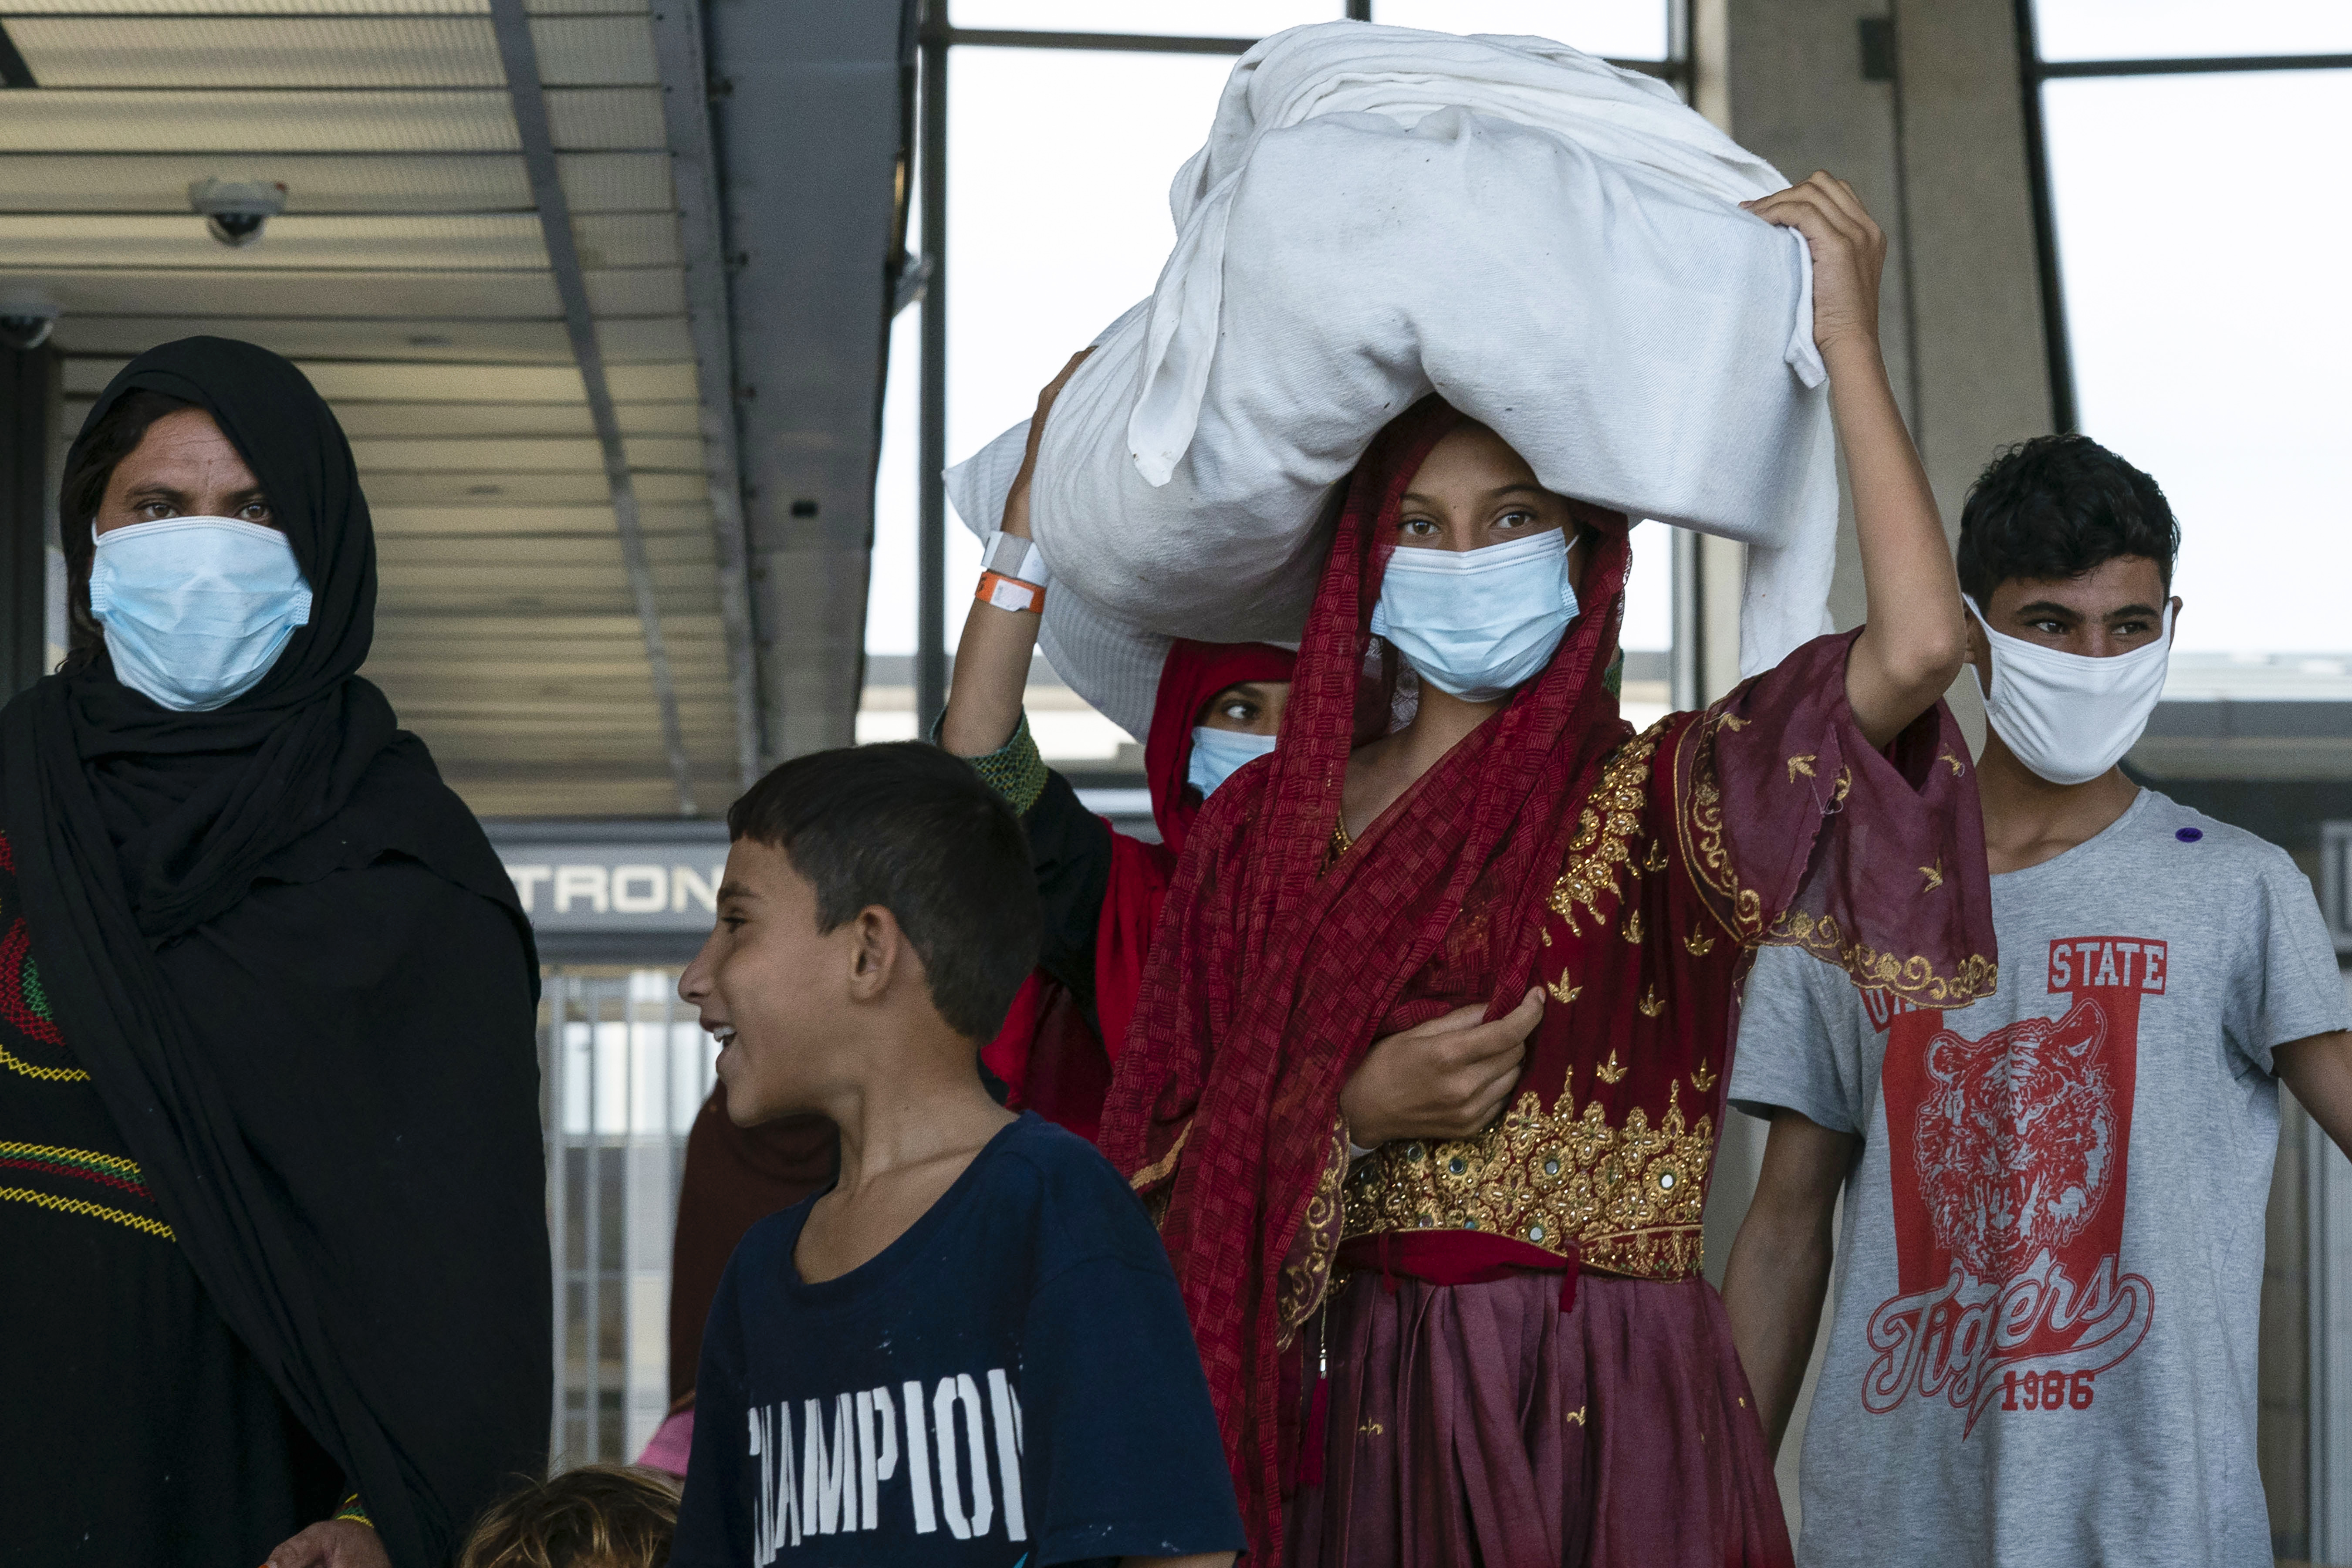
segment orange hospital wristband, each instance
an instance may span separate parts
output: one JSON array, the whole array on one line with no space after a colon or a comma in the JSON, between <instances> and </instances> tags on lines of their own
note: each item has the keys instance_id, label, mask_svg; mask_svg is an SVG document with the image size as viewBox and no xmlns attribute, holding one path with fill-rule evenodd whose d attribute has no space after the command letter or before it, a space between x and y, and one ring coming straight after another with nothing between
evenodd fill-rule
<instances>
[{"instance_id":1,"label":"orange hospital wristband","mask_svg":"<svg viewBox=\"0 0 2352 1568\"><path fill-rule=\"evenodd\" d=\"M1046 591L1041 586L992 571L982 573L974 596L977 600L1003 610L1017 613L1041 613Z\"/></svg>"}]
</instances>

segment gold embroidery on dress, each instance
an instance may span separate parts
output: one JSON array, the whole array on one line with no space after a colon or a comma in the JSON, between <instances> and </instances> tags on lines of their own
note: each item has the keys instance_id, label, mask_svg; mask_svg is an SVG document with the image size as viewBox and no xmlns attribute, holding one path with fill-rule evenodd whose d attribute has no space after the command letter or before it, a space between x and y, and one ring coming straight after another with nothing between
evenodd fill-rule
<instances>
[{"instance_id":1,"label":"gold embroidery on dress","mask_svg":"<svg viewBox=\"0 0 2352 1568\"><path fill-rule=\"evenodd\" d=\"M1939 754L1938 760L1947 763L1951 767L1955 777L1964 776L1964 769L1961 761L1953 755L1948 750Z\"/></svg>"},{"instance_id":2,"label":"gold embroidery on dress","mask_svg":"<svg viewBox=\"0 0 2352 1568\"><path fill-rule=\"evenodd\" d=\"M1683 940L1687 952L1696 957L1703 957L1711 952L1717 940L1702 932L1693 931Z\"/></svg>"},{"instance_id":3,"label":"gold embroidery on dress","mask_svg":"<svg viewBox=\"0 0 2352 1568\"><path fill-rule=\"evenodd\" d=\"M1835 779L1831 804L1833 807L1842 805L1849 794L1853 780L1851 766L1841 768Z\"/></svg>"},{"instance_id":4,"label":"gold embroidery on dress","mask_svg":"<svg viewBox=\"0 0 2352 1568\"><path fill-rule=\"evenodd\" d=\"M1616 1051L1612 1049L1607 1061L1595 1067L1595 1073L1604 1084L1613 1085L1621 1080L1629 1069L1619 1064Z\"/></svg>"},{"instance_id":5,"label":"gold embroidery on dress","mask_svg":"<svg viewBox=\"0 0 2352 1568\"><path fill-rule=\"evenodd\" d=\"M1957 1006L1993 993L1998 987L1999 966L1995 959L1971 954L1948 974L1938 974L1927 958L1916 955L1901 960L1855 941L1849 943L1839 922L1832 917L1790 910L1778 919L1762 939L1767 944L1801 947L1845 970L1859 987L1885 989L1924 1006Z\"/></svg>"},{"instance_id":6,"label":"gold embroidery on dress","mask_svg":"<svg viewBox=\"0 0 2352 1568\"><path fill-rule=\"evenodd\" d=\"M1599 923L1606 923L1599 900L1603 894L1618 896L1616 867L1633 863L1627 843L1641 827L1646 799L1644 788L1662 721L1622 747L1604 766L1570 840L1564 867L1550 896L1549 906L1576 935L1583 934L1576 911L1579 905Z\"/></svg>"},{"instance_id":7,"label":"gold embroidery on dress","mask_svg":"<svg viewBox=\"0 0 2352 1568\"><path fill-rule=\"evenodd\" d=\"M1764 925L1760 895L1740 885L1723 840L1720 790L1716 778L1714 730L1729 724L1732 715L1717 710L1685 733L1684 747L1696 747L1687 803L1678 803L1675 816L1685 863L1703 894L1712 892L1717 899L1702 897L1700 900L1737 942L1753 941ZM1728 914L1716 903L1718 898L1728 909Z\"/></svg>"},{"instance_id":8,"label":"gold embroidery on dress","mask_svg":"<svg viewBox=\"0 0 2352 1568\"><path fill-rule=\"evenodd\" d=\"M1664 1009L1664 1003L1658 995L1654 983L1647 990L1645 994L1637 1004L1638 1010L1645 1016L1654 1018L1662 1015Z\"/></svg>"},{"instance_id":9,"label":"gold embroidery on dress","mask_svg":"<svg viewBox=\"0 0 2352 1568\"><path fill-rule=\"evenodd\" d=\"M1580 1426L1586 1426L1586 1414L1587 1406L1580 1406L1575 1410L1567 1414L1566 1420Z\"/></svg>"},{"instance_id":10,"label":"gold embroidery on dress","mask_svg":"<svg viewBox=\"0 0 2352 1568\"><path fill-rule=\"evenodd\" d=\"M1551 935L1548 927L1538 927L1538 933L1543 946L1548 948L1553 945Z\"/></svg>"},{"instance_id":11,"label":"gold embroidery on dress","mask_svg":"<svg viewBox=\"0 0 2352 1568\"><path fill-rule=\"evenodd\" d=\"M1570 976L1564 970L1558 977L1547 985L1547 990L1552 998L1563 1005L1574 1002L1580 994L1582 987L1570 984Z\"/></svg>"},{"instance_id":12,"label":"gold embroidery on dress","mask_svg":"<svg viewBox=\"0 0 2352 1568\"><path fill-rule=\"evenodd\" d=\"M1703 1094L1709 1093L1720 1076L1708 1068L1706 1058L1703 1058L1698 1067L1691 1075L1696 1089Z\"/></svg>"},{"instance_id":13,"label":"gold embroidery on dress","mask_svg":"<svg viewBox=\"0 0 2352 1568\"><path fill-rule=\"evenodd\" d=\"M1645 928L1643 910L1636 909L1629 914L1622 931L1623 938L1628 943L1638 944L1643 942Z\"/></svg>"},{"instance_id":14,"label":"gold embroidery on dress","mask_svg":"<svg viewBox=\"0 0 2352 1568\"><path fill-rule=\"evenodd\" d=\"M1686 867L1703 896L1700 900L1727 932L1740 942L1803 947L1826 961L1839 964L1862 988L1884 988L1921 1005L1957 1006L1993 992L1998 985L1998 963L1985 955L1969 955L1943 974L1923 954L1899 958L1847 937L1835 918L1790 910L1767 921L1758 890L1741 886L1725 844L1720 785L1717 780L1714 728L1730 726L1730 714L1712 710L1686 732L1684 746L1694 747L1685 796L1678 787L1675 817Z\"/></svg>"},{"instance_id":15,"label":"gold embroidery on dress","mask_svg":"<svg viewBox=\"0 0 2352 1568\"><path fill-rule=\"evenodd\" d=\"M1748 727L1751 721L1733 715L1727 711L1720 716L1720 721L1725 727L1728 727L1736 731Z\"/></svg>"},{"instance_id":16,"label":"gold embroidery on dress","mask_svg":"<svg viewBox=\"0 0 2352 1568\"><path fill-rule=\"evenodd\" d=\"M1645 868L1653 873L1666 870L1671 863L1662 840L1653 838L1643 862Z\"/></svg>"},{"instance_id":17,"label":"gold embroidery on dress","mask_svg":"<svg viewBox=\"0 0 2352 1568\"><path fill-rule=\"evenodd\" d=\"M1343 1233L1342 1187L1349 1168L1349 1142L1344 1122L1335 1117L1330 1136L1330 1150L1285 1260L1277 1288L1278 1348L1288 1349L1301 1327L1324 1302L1331 1264Z\"/></svg>"},{"instance_id":18,"label":"gold embroidery on dress","mask_svg":"<svg viewBox=\"0 0 2352 1568\"><path fill-rule=\"evenodd\" d=\"M1700 1268L1702 1216L1714 1143L1712 1117L1685 1125L1676 1081L1654 1130L1648 1110L1634 1106L1614 1128L1597 1101L1578 1110L1565 1088L1548 1111L1535 1091L1525 1092L1496 1126L1470 1140L1391 1142L1359 1164L1347 1184L1345 1233L1349 1237L1409 1229L1480 1231L1518 1239L1564 1256L1573 1244L1585 1268L1652 1279L1684 1279Z\"/></svg>"},{"instance_id":19,"label":"gold embroidery on dress","mask_svg":"<svg viewBox=\"0 0 2352 1568\"><path fill-rule=\"evenodd\" d=\"M1789 783L1793 784L1799 776L1812 777L1816 774L1813 764L1818 759L1817 754L1791 755L1786 759Z\"/></svg>"},{"instance_id":20,"label":"gold embroidery on dress","mask_svg":"<svg viewBox=\"0 0 2352 1568\"><path fill-rule=\"evenodd\" d=\"M1917 868L1925 879L1923 892L1933 890L1942 886L1945 879L1940 868L1939 858L1933 866Z\"/></svg>"}]
</instances>

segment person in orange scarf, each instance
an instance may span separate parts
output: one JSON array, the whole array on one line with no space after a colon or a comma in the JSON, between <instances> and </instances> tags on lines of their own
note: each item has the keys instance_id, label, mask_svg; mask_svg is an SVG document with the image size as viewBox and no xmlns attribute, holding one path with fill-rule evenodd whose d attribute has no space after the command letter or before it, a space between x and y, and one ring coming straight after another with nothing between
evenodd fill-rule
<instances>
[{"instance_id":1,"label":"person in orange scarf","mask_svg":"<svg viewBox=\"0 0 2352 1568\"><path fill-rule=\"evenodd\" d=\"M1965 647L1958 592L1934 501L1892 397L1875 337L1883 239L1847 186L1822 174L1751 207L1803 233L1815 261L1815 321L1852 480L1872 617L1859 633L1821 637L1709 707L1632 735L1607 685L1630 553L1627 520L1551 492L1500 438L1431 396L1384 429L1356 468L1301 648L1280 748L1209 803L1179 869L1103 1121L1102 1146L1159 1211L1221 1417L1258 1564L1787 1563L1790 1548L1748 1391L1717 1296L1700 1276L1700 1227L1743 975L1760 944L1800 945L1871 984L1955 1006L1992 987L1993 952L1969 753L1940 698ZM1524 1050L1490 1031L1520 1016L1535 1026Z\"/></svg>"}]
</instances>

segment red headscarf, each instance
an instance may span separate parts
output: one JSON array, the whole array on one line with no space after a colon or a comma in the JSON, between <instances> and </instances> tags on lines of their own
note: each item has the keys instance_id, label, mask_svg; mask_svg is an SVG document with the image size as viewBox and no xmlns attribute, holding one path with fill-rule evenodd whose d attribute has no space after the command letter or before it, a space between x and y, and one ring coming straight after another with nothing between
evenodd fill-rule
<instances>
[{"instance_id":1,"label":"red headscarf","mask_svg":"<svg viewBox=\"0 0 2352 1568\"><path fill-rule=\"evenodd\" d=\"M1580 595L1586 605L1544 672L1442 759L1327 869L1370 642L1369 621L1394 541L1402 495L1431 450L1462 416L1433 396L1391 422L1357 467L1302 647L1279 751L1222 787L1192 828L1103 1119L1101 1146L1140 1186L1167 1192L1163 1233L1204 1359L1257 1562L1279 1561L1279 1352L1319 1299L1336 1228L1337 1097L1370 1041L1479 999L1496 1017L1516 1005L1534 973L1540 904L1603 761L1629 734L1601 679L1615 648L1629 549L1623 518L1578 505L1577 517L1592 528Z\"/></svg>"},{"instance_id":2,"label":"red headscarf","mask_svg":"<svg viewBox=\"0 0 2352 1568\"><path fill-rule=\"evenodd\" d=\"M1171 871L1202 802L1187 783L1195 731L1210 700L1231 687L1254 682L1288 682L1293 677L1296 654L1267 643L1213 644L1181 639L1171 645L1164 660L1145 749L1145 769L1155 821L1167 851Z\"/></svg>"},{"instance_id":3,"label":"red headscarf","mask_svg":"<svg viewBox=\"0 0 2352 1568\"><path fill-rule=\"evenodd\" d=\"M1129 1028L1160 911L1188 830L1202 802L1187 782L1195 729L1208 702L1238 683L1290 680L1295 656L1287 650L1263 643L1215 644L1178 640L1165 657L1145 750L1147 784L1162 843L1152 844L1116 831L1096 944L1096 1014L1101 1035L1088 1031L1080 1009L1040 972L1024 986L995 1040L982 1052L982 1061L1016 1090L1015 1102L1089 1138L1095 1137L1110 1069Z\"/></svg>"}]
</instances>

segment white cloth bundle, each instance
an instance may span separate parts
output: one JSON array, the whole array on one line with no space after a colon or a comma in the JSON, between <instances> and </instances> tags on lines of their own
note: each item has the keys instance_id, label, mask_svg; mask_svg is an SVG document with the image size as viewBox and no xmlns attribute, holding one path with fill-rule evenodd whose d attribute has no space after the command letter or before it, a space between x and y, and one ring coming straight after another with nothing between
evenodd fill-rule
<instances>
[{"instance_id":1,"label":"white cloth bundle","mask_svg":"<svg viewBox=\"0 0 2352 1568\"><path fill-rule=\"evenodd\" d=\"M1294 28L1263 41L1236 63L1205 146L1179 172L1171 196L1179 237L1153 295L1115 321L1060 395L1045 437L1032 500L1033 528L1056 574L1043 639L1047 658L1078 692L1139 736L1148 722L1166 638L1296 640L1318 581L1333 491L1385 423L1432 389L1510 442L1549 489L1612 508L1743 541L1751 547L1743 610L1742 668L1762 669L1826 628L1838 500L1823 370L1811 341L1811 272L1803 240L1736 207L1788 183L1679 101L1665 85L1544 39L1449 35L1337 21ZM995 527L1027 433L1024 423L949 473L950 498L975 531Z\"/></svg>"}]
</instances>

